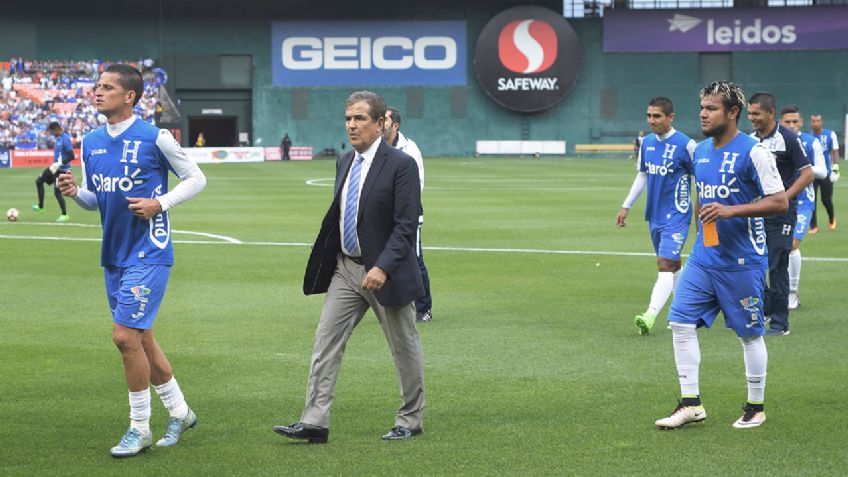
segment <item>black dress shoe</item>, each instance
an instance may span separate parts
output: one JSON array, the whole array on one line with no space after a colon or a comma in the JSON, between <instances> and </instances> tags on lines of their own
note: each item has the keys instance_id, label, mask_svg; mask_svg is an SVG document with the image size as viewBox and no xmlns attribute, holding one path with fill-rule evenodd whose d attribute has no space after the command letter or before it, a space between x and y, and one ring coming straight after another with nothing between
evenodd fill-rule
<instances>
[{"instance_id":1,"label":"black dress shoe","mask_svg":"<svg viewBox=\"0 0 848 477\"><path fill-rule=\"evenodd\" d=\"M402 426L395 426L390 432L382 436L382 440L401 440L411 438L422 433L422 429L410 429L406 427Z\"/></svg>"},{"instance_id":2,"label":"black dress shoe","mask_svg":"<svg viewBox=\"0 0 848 477\"><path fill-rule=\"evenodd\" d=\"M311 443L316 444L323 444L328 442L329 429L299 422L286 426L274 426L273 430L277 433L286 437L294 439L302 439L307 440Z\"/></svg>"}]
</instances>

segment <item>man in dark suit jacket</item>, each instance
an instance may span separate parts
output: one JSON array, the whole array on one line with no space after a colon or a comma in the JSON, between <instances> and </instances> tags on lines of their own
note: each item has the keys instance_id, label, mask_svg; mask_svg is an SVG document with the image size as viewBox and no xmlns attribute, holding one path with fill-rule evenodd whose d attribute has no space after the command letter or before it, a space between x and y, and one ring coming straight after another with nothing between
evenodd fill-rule
<instances>
[{"instance_id":1,"label":"man in dark suit jacket","mask_svg":"<svg viewBox=\"0 0 848 477\"><path fill-rule=\"evenodd\" d=\"M365 90L352 93L346 102L345 118L347 135L354 150L342 155L337 162L334 198L326 215L308 261L303 285L305 294L327 293L315 340L307 388L306 404L300 421L289 426L274 426L275 432L291 438L308 440L313 443L327 443L329 431L329 412L333 401L335 385L345 346L352 332L369 308L374 311L386 335L400 381L403 404L395 417L395 426L382 438L386 440L406 439L421 433L424 408L423 356L420 339L415 324L414 300L423 295L423 286L418 268L415 243L420 203L420 190L417 166L413 158L381 141L386 105L380 96Z\"/></svg>"}]
</instances>

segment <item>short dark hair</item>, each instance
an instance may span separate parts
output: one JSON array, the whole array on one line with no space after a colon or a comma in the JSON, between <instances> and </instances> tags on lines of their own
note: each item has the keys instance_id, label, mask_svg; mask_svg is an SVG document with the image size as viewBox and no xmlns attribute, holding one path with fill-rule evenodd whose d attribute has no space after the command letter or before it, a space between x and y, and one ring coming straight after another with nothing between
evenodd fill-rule
<instances>
[{"instance_id":1,"label":"short dark hair","mask_svg":"<svg viewBox=\"0 0 848 477\"><path fill-rule=\"evenodd\" d=\"M359 91L356 91L350 94L345 103L345 106L348 107L358 102L365 102L369 107L369 114L375 122L381 119L385 119L387 107L385 102L381 96L375 93L368 91L363 90Z\"/></svg>"},{"instance_id":2,"label":"short dark hair","mask_svg":"<svg viewBox=\"0 0 848 477\"><path fill-rule=\"evenodd\" d=\"M663 96L659 96L651 99L649 103L649 106L659 107L666 116L667 116L674 112L673 103L669 98Z\"/></svg>"},{"instance_id":3,"label":"short dark hair","mask_svg":"<svg viewBox=\"0 0 848 477\"><path fill-rule=\"evenodd\" d=\"M800 108L796 105L787 105L782 108L780 115L782 116L786 114L795 113L799 113L800 115Z\"/></svg>"},{"instance_id":4,"label":"short dark hair","mask_svg":"<svg viewBox=\"0 0 848 477\"><path fill-rule=\"evenodd\" d=\"M60 130L63 128L62 127L59 122L53 121L54 122L50 122L47 127L47 130Z\"/></svg>"},{"instance_id":5,"label":"short dark hair","mask_svg":"<svg viewBox=\"0 0 848 477\"><path fill-rule=\"evenodd\" d=\"M748 100L748 105L757 104L767 110L772 112L776 111L776 104L775 97L771 93L765 92L757 92L752 95Z\"/></svg>"},{"instance_id":6,"label":"short dark hair","mask_svg":"<svg viewBox=\"0 0 848 477\"><path fill-rule=\"evenodd\" d=\"M387 112L388 116L392 119L392 122L398 124L398 128L400 126L401 122L401 115L399 111L395 108L391 106L387 106Z\"/></svg>"},{"instance_id":7,"label":"short dark hair","mask_svg":"<svg viewBox=\"0 0 848 477\"><path fill-rule=\"evenodd\" d=\"M125 90L135 92L136 96L133 105L134 107L141 100L144 90L144 81L141 72L132 66L125 64L111 64L105 70L104 72L118 74L120 84Z\"/></svg>"},{"instance_id":8,"label":"short dark hair","mask_svg":"<svg viewBox=\"0 0 848 477\"><path fill-rule=\"evenodd\" d=\"M711 96L716 95L722 97L722 104L728 113L732 107L738 107L739 113L736 118L736 122L738 125L739 117L745 104L745 98L743 90L737 85L732 82L725 80L711 82L699 92L699 97L702 99L707 96Z\"/></svg>"}]
</instances>

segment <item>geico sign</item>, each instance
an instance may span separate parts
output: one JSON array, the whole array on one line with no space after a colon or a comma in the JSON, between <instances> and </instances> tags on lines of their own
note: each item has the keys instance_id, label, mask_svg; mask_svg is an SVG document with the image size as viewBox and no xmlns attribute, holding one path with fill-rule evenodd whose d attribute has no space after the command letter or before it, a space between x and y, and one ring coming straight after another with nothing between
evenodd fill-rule
<instances>
[{"instance_id":1,"label":"geico sign","mask_svg":"<svg viewBox=\"0 0 848 477\"><path fill-rule=\"evenodd\" d=\"M367 37L323 37L287 37L282 43L281 59L284 67L290 70L369 70L373 68L383 70L406 70L414 66L423 70L446 70L455 67L457 63L457 44L453 38L445 36L423 36L414 40L406 37L398 36L379 37L374 39Z\"/></svg>"}]
</instances>

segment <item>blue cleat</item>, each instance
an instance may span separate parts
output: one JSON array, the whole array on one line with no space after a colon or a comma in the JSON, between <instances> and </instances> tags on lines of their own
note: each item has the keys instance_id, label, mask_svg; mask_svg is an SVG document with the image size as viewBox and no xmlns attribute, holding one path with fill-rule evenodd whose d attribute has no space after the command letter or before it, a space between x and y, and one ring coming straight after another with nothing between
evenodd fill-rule
<instances>
[{"instance_id":1,"label":"blue cleat","mask_svg":"<svg viewBox=\"0 0 848 477\"><path fill-rule=\"evenodd\" d=\"M114 447L110 450L110 454L114 457L128 457L137 455L149 449L152 443L152 437L148 434L141 433L138 429L130 428L121 439L118 445Z\"/></svg>"},{"instance_id":2,"label":"blue cleat","mask_svg":"<svg viewBox=\"0 0 848 477\"><path fill-rule=\"evenodd\" d=\"M157 441L156 445L161 447L170 446L177 444L183 432L196 426L197 422L197 418L194 412L190 408L188 414L183 418L179 418L171 417L168 422L167 430L165 434L161 439Z\"/></svg>"}]
</instances>

